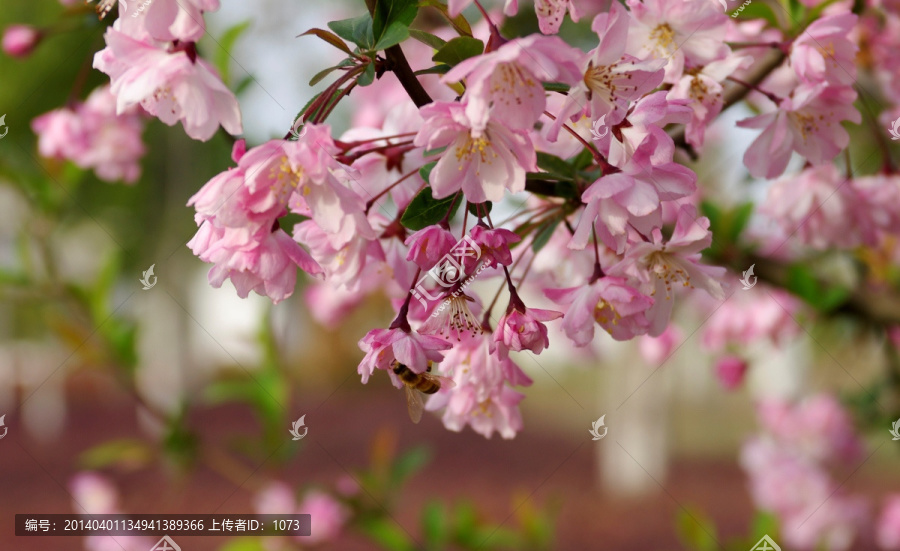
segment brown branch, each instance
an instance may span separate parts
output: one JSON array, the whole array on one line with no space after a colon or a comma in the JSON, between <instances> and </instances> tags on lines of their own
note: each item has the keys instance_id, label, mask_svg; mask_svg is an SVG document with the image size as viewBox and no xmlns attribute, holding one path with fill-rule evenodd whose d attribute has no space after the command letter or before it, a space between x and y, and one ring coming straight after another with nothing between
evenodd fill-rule
<instances>
[{"instance_id":1,"label":"brown branch","mask_svg":"<svg viewBox=\"0 0 900 551\"><path fill-rule=\"evenodd\" d=\"M432 102L432 99L421 84L411 68L399 44L385 50L387 64L386 68L394 73L409 96L417 107L422 107Z\"/></svg>"}]
</instances>

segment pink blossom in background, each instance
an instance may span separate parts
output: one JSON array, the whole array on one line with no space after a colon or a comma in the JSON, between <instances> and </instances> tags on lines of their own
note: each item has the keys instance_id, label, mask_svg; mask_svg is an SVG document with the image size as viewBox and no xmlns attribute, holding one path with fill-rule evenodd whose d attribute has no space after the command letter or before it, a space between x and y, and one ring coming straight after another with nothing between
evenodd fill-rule
<instances>
[{"instance_id":1,"label":"pink blossom in background","mask_svg":"<svg viewBox=\"0 0 900 551\"><path fill-rule=\"evenodd\" d=\"M254 511L258 514L267 515L292 514L297 505L295 493L291 487L284 482L276 481L267 484L253 496L252 502Z\"/></svg>"},{"instance_id":2,"label":"pink blossom in background","mask_svg":"<svg viewBox=\"0 0 900 551\"><path fill-rule=\"evenodd\" d=\"M638 348L639 352L646 363L652 366L661 366L677 349L683 342L684 335L682 330L675 324L670 324L663 332L662 334L656 337L645 335L638 338Z\"/></svg>"},{"instance_id":3,"label":"pink blossom in background","mask_svg":"<svg viewBox=\"0 0 900 551\"><path fill-rule=\"evenodd\" d=\"M742 358L735 356L725 356L718 359L715 363L714 371L717 379L723 388L730 391L740 387L744 380L748 367L747 362Z\"/></svg>"},{"instance_id":4,"label":"pink blossom in background","mask_svg":"<svg viewBox=\"0 0 900 551\"><path fill-rule=\"evenodd\" d=\"M29 56L40 41L42 37L40 31L28 25L10 25L4 30L2 40L2 51L11 57L22 58Z\"/></svg>"},{"instance_id":5,"label":"pink blossom in background","mask_svg":"<svg viewBox=\"0 0 900 551\"><path fill-rule=\"evenodd\" d=\"M134 38L111 26L104 35L107 47L95 55L94 67L110 76L112 93L116 96L118 113L138 104L169 126L181 122L187 134L194 139L208 141L220 125L231 134L236 135L242 132L241 114L237 100L232 93L222 82L213 67L206 61L187 51L161 47L148 37Z\"/></svg>"},{"instance_id":6,"label":"pink blossom in background","mask_svg":"<svg viewBox=\"0 0 900 551\"><path fill-rule=\"evenodd\" d=\"M527 135L510 129L501 123L490 119L487 111L480 113L482 118L473 121L466 113L466 105L454 102L435 102L420 109L424 123L415 140L416 145L431 150L443 147L447 148L431 173L431 187L435 198L444 198L461 189L469 201L475 203L502 200L505 190L515 193L524 189L526 172L536 170L536 153Z\"/></svg>"},{"instance_id":7,"label":"pink blossom in background","mask_svg":"<svg viewBox=\"0 0 900 551\"><path fill-rule=\"evenodd\" d=\"M350 517L350 512L344 505L328 494L320 491L312 490L307 492L297 509L297 514L311 514L311 532L309 537L298 536L298 540L313 545L333 540L339 536L344 526Z\"/></svg>"},{"instance_id":8,"label":"pink blossom in background","mask_svg":"<svg viewBox=\"0 0 900 551\"><path fill-rule=\"evenodd\" d=\"M760 341L765 341L775 346L783 346L790 342L801 330L794 318L800 311L800 302L794 297L783 290L757 286L753 288L763 290L765 293L736 293L723 304L711 302L707 307L711 316L702 329L702 342L705 348L717 352L725 351L728 346L748 346Z\"/></svg>"},{"instance_id":9,"label":"pink blossom in background","mask_svg":"<svg viewBox=\"0 0 900 551\"><path fill-rule=\"evenodd\" d=\"M32 120L32 128L38 135L38 150L43 157L69 160L81 168L93 170L100 179L110 182L122 181L133 184L139 177L141 172L140 161L146 151L141 135L145 126L138 108L131 108L120 114L116 113L115 100L108 87L104 86L93 91L85 102L52 111Z\"/></svg>"},{"instance_id":10,"label":"pink blossom in background","mask_svg":"<svg viewBox=\"0 0 900 551\"><path fill-rule=\"evenodd\" d=\"M849 86L831 86L825 82L815 85L800 85L794 91L793 96L782 100L778 108L774 111L739 121L738 126L746 128L764 129L745 152L744 163L753 176L759 178L775 178L783 173L793 152L797 152L814 165L819 165L830 161L849 144L849 135L841 125L844 120L859 124L862 117L853 104L858 94Z\"/></svg>"},{"instance_id":11,"label":"pink blossom in background","mask_svg":"<svg viewBox=\"0 0 900 551\"><path fill-rule=\"evenodd\" d=\"M876 536L877 542L881 549L892 551L900 550L900 494L891 494L885 501L878 520Z\"/></svg>"}]
</instances>

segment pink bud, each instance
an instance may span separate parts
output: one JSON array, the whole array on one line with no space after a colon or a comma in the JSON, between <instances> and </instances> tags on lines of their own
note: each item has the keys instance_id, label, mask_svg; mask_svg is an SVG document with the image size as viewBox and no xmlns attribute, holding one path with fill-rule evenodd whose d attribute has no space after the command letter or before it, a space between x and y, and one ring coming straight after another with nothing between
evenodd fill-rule
<instances>
[{"instance_id":1,"label":"pink bud","mask_svg":"<svg viewBox=\"0 0 900 551\"><path fill-rule=\"evenodd\" d=\"M5 53L13 57L22 58L29 56L41 38L41 34L38 30L26 25L11 25L5 30L2 41L2 48Z\"/></svg>"},{"instance_id":2,"label":"pink bud","mask_svg":"<svg viewBox=\"0 0 900 551\"><path fill-rule=\"evenodd\" d=\"M735 356L726 356L719 359L715 367L716 375L721 385L727 390L733 390L740 386L744 379L748 366L744 360Z\"/></svg>"}]
</instances>

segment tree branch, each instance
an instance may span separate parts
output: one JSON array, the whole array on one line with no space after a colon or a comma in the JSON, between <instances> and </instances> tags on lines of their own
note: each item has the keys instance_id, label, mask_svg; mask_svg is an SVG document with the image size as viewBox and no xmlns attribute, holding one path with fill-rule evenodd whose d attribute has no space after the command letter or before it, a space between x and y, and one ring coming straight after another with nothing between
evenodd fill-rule
<instances>
[{"instance_id":1,"label":"tree branch","mask_svg":"<svg viewBox=\"0 0 900 551\"><path fill-rule=\"evenodd\" d=\"M385 50L387 65L387 69L392 71L395 74L409 96L418 108L433 102L432 99L421 84L411 68L399 44Z\"/></svg>"}]
</instances>

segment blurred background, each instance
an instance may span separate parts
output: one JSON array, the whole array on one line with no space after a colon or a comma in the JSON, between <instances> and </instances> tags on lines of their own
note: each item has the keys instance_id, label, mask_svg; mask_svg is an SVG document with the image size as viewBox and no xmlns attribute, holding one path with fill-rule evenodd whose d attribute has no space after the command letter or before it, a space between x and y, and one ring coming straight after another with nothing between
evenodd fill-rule
<instances>
[{"instance_id":1,"label":"blurred background","mask_svg":"<svg viewBox=\"0 0 900 551\"><path fill-rule=\"evenodd\" d=\"M93 54L103 47L103 24L79 4L65 10L57 0L9 1L0 12L0 28L19 22L53 30L34 54L22 61L0 56L0 111L10 132L0 143L0 411L9 430L0 445L0 550L149 549L150 542L101 542L75 538L15 538L13 514L78 512L87 503L131 513L251 513L321 493L336 496L334 503L305 502L321 518L356 518L318 546L333 549L611 549L629 551L721 548L748 549L773 521L755 512L739 457L740 445L759 430L753 406L760 397L790 397L824 388L852 394L882 369L881 342L840 322L808 333L802 324L787 330L792 337L780 348L761 342L747 353L757 360L744 386L724 392L700 339L707 327L731 323L736 311L713 311L701 303L679 309L673 343L596 341L591 350L575 350L561 333L551 334L551 348L539 357L520 355L515 360L535 382L523 403L524 430L513 440L485 439L469 430L452 434L430 413L418 426L409 422L403 395L381 376L362 386L355 369L362 355L355 343L372 327L383 326L392 318L387 299L372 298L336 328L320 325L305 304L302 288L275 308L263 297L238 298L228 281L220 290L208 286L205 266L184 246L197 230L187 200L209 179L230 165L231 142L221 134L202 144L153 119L144 135L147 151L140 180L135 185L109 184L70 164L40 158L30 123L35 117L84 97L109 78L90 68ZM312 38L294 38L311 27L359 13L361 2L224 1L220 12L208 15L209 34L199 46L239 94L248 144L284 135L300 109L324 83L310 89L306 82L323 67L340 61L339 52ZM737 161L747 136L731 129L742 112L724 114L720 144L696 167L701 183L734 202L756 196ZM838 474L843 489L878 500L900 486L896 446L882 446L887 433L868 435L871 454L856 471ZM184 551L290 549L309 542L176 537ZM303 414L310 432L302 441L292 441L288 429ZM350 100L331 120L337 136L348 128ZM603 414L609 434L595 442L587 431ZM152 264L158 283L145 291L139 280ZM531 6L513 24L536 26ZM873 543L861 537L853 549L872 549ZM762 284L744 296L762 297Z\"/></svg>"}]
</instances>

